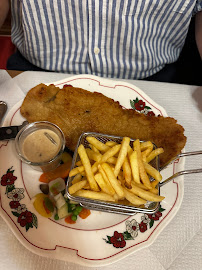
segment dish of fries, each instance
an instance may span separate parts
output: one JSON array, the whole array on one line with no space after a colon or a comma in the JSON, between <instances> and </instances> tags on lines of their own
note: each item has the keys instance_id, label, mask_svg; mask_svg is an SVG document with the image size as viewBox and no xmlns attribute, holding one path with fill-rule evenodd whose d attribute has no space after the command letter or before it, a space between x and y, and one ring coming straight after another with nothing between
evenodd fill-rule
<instances>
[{"instance_id":1,"label":"dish of fries","mask_svg":"<svg viewBox=\"0 0 202 270\"><path fill-rule=\"evenodd\" d=\"M142 142L138 139L134 140L126 137L111 136L92 132L82 134L80 138L74 155L72 167L69 175L67 187L67 195L71 200L79 202L87 207L93 209L116 213L129 214L131 215L137 212L144 212L152 213L158 210L159 204L165 197L160 195L160 190L157 185L162 179L159 169L159 155L165 151L161 148L157 148L151 141Z\"/></svg>"},{"instance_id":2,"label":"dish of fries","mask_svg":"<svg viewBox=\"0 0 202 270\"><path fill-rule=\"evenodd\" d=\"M152 141L143 141L138 138L107 136L109 135L92 133L83 133L78 143L73 160L72 167L66 191L73 200L78 201L87 208L94 209L99 211L91 211L91 215L86 219L78 219L76 224L68 224L63 220L54 220L54 218L45 218L38 214L33 205L32 198L40 192L39 178L41 173L20 162L14 151L14 141L0 141L1 176L0 191L0 214L19 241L32 252L45 257L71 262L85 266L97 267L113 263L151 244L175 216L183 200L184 185L183 176L159 188L159 183L176 172L184 170L184 159L177 160L163 170L159 170L159 160L165 149L155 146ZM53 84L61 88L65 85L69 85L100 93L119 102L124 108L131 109L131 101L136 101L147 106L146 112L151 111L156 115L167 116L166 111L136 86L125 82L105 79L89 75L76 75ZM2 126L19 125L26 119L20 114L20 108L23 102L21 99L8 113ZM117 235L122 237L124 245L117 248L113 245L113 240L118 240ZM8 179L9 185L5 186Z\"/></svg>"}]
</instances>

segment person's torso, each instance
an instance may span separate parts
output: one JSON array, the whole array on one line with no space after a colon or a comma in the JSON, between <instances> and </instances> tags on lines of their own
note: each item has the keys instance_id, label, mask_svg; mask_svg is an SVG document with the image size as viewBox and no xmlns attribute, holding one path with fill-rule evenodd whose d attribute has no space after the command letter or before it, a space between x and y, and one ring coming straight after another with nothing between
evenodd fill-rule
<instances>
[{"instance_id":1,"label":"person's torso","mask_svg":"<svg viewBox=\"0 0 202 270\"><path fill-rule=\"evenodd\" d=\"M147 77L159 71L166 63L170 63L175 61L179 55L184 43L192 13L196 0L98 0L34 0L12 0L13 23L12 34L12 40L21 53L32 63L44 69L62 72L75 73L89 73L102 76L139 79Z\"/></svg>"}]
</instances>

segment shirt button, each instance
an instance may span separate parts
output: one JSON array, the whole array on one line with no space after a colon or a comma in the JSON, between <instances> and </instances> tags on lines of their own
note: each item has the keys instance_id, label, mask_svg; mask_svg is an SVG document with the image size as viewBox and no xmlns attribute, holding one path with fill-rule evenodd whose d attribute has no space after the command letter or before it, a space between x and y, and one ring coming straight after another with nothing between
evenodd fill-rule
<instances>
[{"instance_id":1,"label":"shirt button","mask_svg":"<svg viewBox=\"0 0 202 270\"><path fill-rule=\"evenodd\" d=\"M99 54L100 53L100 49L98 47L94 47L94 52L95 54Z\"/></svg>"}]
</instances>

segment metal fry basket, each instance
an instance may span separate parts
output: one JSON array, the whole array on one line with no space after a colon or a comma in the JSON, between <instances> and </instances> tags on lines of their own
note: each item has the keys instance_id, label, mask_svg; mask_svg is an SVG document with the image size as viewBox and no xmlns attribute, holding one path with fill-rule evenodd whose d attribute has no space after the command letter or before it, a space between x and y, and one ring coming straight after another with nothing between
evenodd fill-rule
<instances>
[{"instance_id":1,"label":"metal fry basket","mask_svg":"<svg viewBox=\"0 0 202 270\"><path fill-rule=\"evenodd\" d=\"M80 203L83 207L94 210L108 212L112 213L129 215L133 215L138 212L142 212L151 214L156 212L159 208L160 204L159 202L148 202L144 205L138 206L134 206L124 201L120 203L113 203L99 200L95 200L77 196L70 195L68 191L70 187L75 176L68 178L67 182L66 191L66 197L73 201ZM78 141L77 146L74 153L71 169L76 168L76 162L80 160L78 153L78 148L80 144L83 144L85 148L90 148L87 140L85 139L89 136L94 137L105 144L108 141L113 141L121 144L123 137L109 135L91 132L86 132L81 135ZM159 171L159 157L157 156L151 163L152 166ZM132 147L134 141L132 138L130 143ZM160 188L158 188L159 194L160 196ZM154 144L154 149L156 149L156 145ZM153 177L149 180L153 181Z\"/></svg>"}]
</instances>

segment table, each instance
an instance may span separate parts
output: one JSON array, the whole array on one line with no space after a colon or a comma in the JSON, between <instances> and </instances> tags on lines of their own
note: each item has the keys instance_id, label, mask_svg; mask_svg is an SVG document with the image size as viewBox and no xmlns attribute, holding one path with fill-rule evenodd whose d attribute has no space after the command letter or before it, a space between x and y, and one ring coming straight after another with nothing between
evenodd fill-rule
<instances>
[{"instance_id":1,"label":"table","mask_svg":"<svg viewBox=\"0 0 202 270\"><path fill-rule=\"evenodd\" d=\"M7 70L7 72L10 76L10 77L14 78L16 76L21 74L22 72L23 74L23 71L11 70Z\"/></svg>"},{"instance_id":2,"label":"table","mask_svg":"<svg viewBox=\"0 0 202 270\"><path fill-rule=\"evenodd\" d=\"M201 174L194 174L196 175L185 176L184 198L181 206L175 217L161 233L152 245L137 252L116 263L100 268L108 270L115 269L146 269L155 268L156 270L169 269L202 269L202 230L201 226L202 208L201 192L202 188ZM186 151L202 150L202 138L202 87L195 86L153 82L128 80L127 82L134 84L142 90L160 105L166 109L168 115L177 119L180 124L184 126L187 139ZM48 269L64 269L87 270L92 268L88 267L84 267L71 263L55 260L51 260L34 254L29 251L16 239L3 219L0 216L0 269L15 269L19 270ZM44 72L24 72L12 78L5 70L0 70L0 99L6 101L10 109L17 101L22 99L27 91L32 87L41 82L53 82L73 75ZM186 159L186 169L201 168L201 157L191 157ZM15 91L18 93L16 96Z\"/></svg>"}]
</instances>

